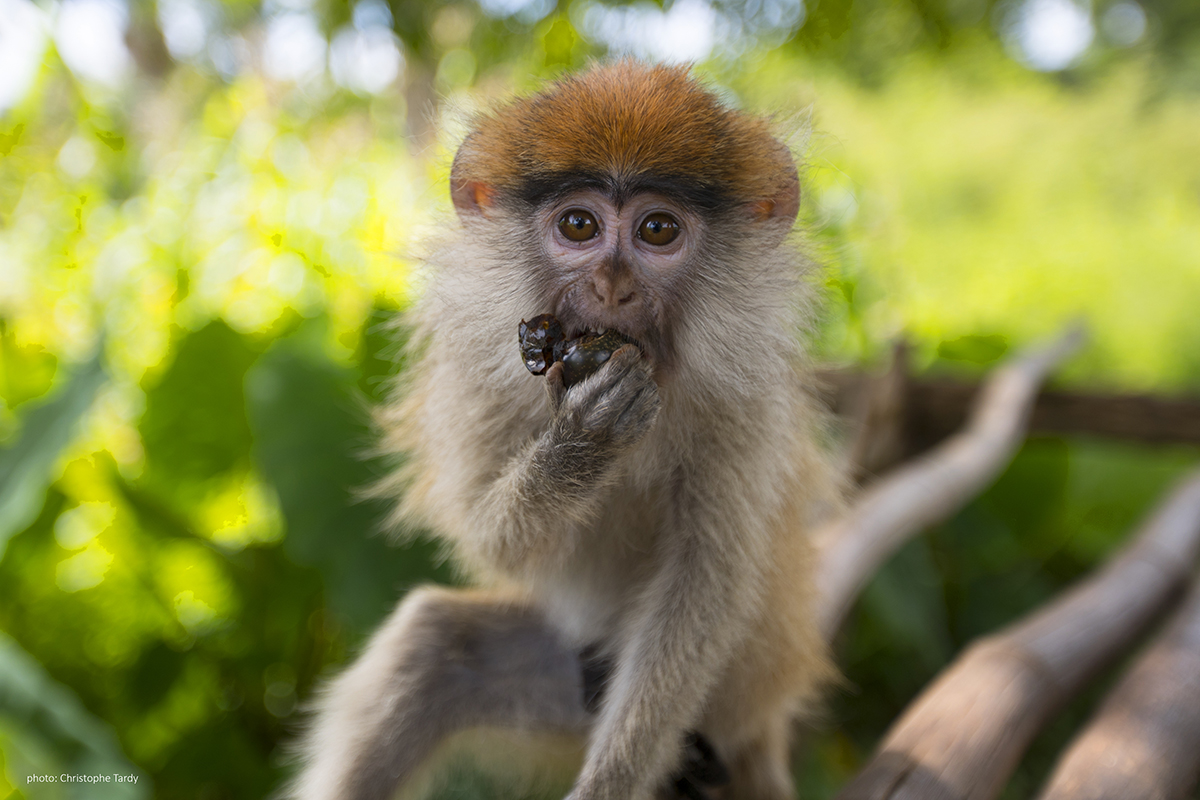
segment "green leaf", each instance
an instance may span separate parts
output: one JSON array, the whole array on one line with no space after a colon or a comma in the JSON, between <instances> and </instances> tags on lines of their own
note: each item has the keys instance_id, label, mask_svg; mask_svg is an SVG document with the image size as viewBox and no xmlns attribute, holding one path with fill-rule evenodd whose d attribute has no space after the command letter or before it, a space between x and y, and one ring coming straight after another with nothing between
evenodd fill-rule
<instances>
[{"instance_id":1,"label":"green leaf","mask_svg":"<svg viewBox=\"0 0 1200 800\"><path fill-rule=\"evenodd\" d=\"M88 712L73 693L51 679L40 665L8 636L0 632L0 746L3 750L9 775L28 799L61 798L72 800L137 800L151 796L148 780L136 770L124 756L111 730ZM52 776L57 779L60 775L81 776L108 776L108 782L37 783L29 781L30 776ZM137 780L117 781L117 776L131 776Z\"/></svg>"},{"instance_id":2,"label":"green leaf","mask_svg":"<svg viewBox=\"0 0 1200 800\"><path fill-rule=\"evenodd\" d=\"M6 327L5 321L0 318L0 398L10 409L41 396L51 388L58 363L57 357L39 345L33 344L21 345Z\"/></svg>"},{"instance_id":3,"label":"green leaf","mask_svg":"<svg viewBox=\"0 0 1200 800\"><path fill-rule=\"evenodd\" d=\"M146 409L139 426L147 457L148 476L153 483L182 491L185 487L204 482L249 460L250 430L246 420L243 390L244 375L256 356L246 339L218 320L183 338L170 366L146 392Z\"/></svg>"},{"instance_id":4,"label":"green leaf","mask_svg":"<svg viewBox=\"0 0 1200 800\"><path fill-rule=\"evenodd\" d=\"M72 438L76 422L90 406L98 389L107 378L100 354L102 348L98 348L97 355L77 372L57 397L27 414L15 445L0 452L0 558L9 539L32 522L41 506L47 488L53 477L52 471L59 454Z\"/></svg>"},{"instance_id":5,"label":"green leaf","mask_svg":"<svg viewBox=\"0 0 1200 800\"><path fill-rule=\"evenodd\" d=\"M408 586L431 579L449 580L448 569L433 564L434 545L424 541L401 547L392 546L382 534L382 521L388 510L384 504L359 497L381 474L382 466L365 458L373 442L365 401L355 386L355 372L323 357L318 328L314 325L273 345L247 374L247 407L255 444L255 460L261 474L273 485L288 526L283 547L294 562L321 570L331 604L360 634L377 624Z\"/></svg>"},{"instance_id":6,"label":"green leaf","mask_svg":"<svg viewBox=\"0 0 1200 800\"><path fill-rule=\"evenodd\" d=\"M955 339L942 341L938 346L937 353L940 358L982 365L990 364L1000 359L1008 351L1008 338L999 334L961 336Z\"/></svg>"},{"instance_id":7,"label":"green leaf","mask_svg":"<svg viewBox=\"0 0 1200 800\"><path fill-rule=\"evenodd\" d=\"M359 366L358 388L371 403L385 402L391 386L391 380L402 371L405 365L405 355L404 346L410 333L407 327L394 325L397 313L395 308L375 305L365 320L355 358Z\"/></svg>"}]
</instances>

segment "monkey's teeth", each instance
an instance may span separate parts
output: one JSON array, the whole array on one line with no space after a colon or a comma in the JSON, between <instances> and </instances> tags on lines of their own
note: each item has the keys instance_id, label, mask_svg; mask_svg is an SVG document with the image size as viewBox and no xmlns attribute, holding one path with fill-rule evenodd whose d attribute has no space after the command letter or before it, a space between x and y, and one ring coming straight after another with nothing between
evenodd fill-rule
<instances>
[{"instance_id":1,"label":"monkey's teeth","mask_svg":"<svg viewBox=\"0 0 1200 800\"><path fill-rule=\"evenodd\" d=\"M614 331L628 342L633 344L644 351L645 349L641 342L637 339L624 333L617 329L613 328L605 328L600 330L590 329L571 329L569 333L566 337L566 342L572 342L585 336L598 337L610 330Z\"/></svg>"}]
</instances>

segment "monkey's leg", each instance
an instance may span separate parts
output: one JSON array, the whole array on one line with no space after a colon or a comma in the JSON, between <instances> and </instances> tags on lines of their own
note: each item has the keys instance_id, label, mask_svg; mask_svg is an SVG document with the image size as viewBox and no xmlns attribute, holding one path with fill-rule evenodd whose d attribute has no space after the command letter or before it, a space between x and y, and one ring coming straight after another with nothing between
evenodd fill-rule
<instances>
[{"instance_id":1,"label":"monkey's leg","mask_svg":"<svg viewBox=\"0 0 1200 800\"><path fill-rule=\"evenodd\" d=\"M536 611L502 596L429 587L410 593L372 639L363 655L331 685L322 699L315 727L306 744L307 765L293 785L291 796L300 800L386 800L449 734L468 728L486 726L586 733L589 717L584 707L584 688L578 653L567 647Z\"/></svg>"}]
</instances>

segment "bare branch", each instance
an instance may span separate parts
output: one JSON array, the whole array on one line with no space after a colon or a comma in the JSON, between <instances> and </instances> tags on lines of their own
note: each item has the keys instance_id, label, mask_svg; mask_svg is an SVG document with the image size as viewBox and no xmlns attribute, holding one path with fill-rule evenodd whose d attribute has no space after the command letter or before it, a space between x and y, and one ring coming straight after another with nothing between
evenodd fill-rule
<instances>
[{"instance_id":1,"label":"bare branch","mask_svg":"<svg viewBox=\"0 0 1200 800\"><path fill-rule=\"evenodd\" d=\"M1123 800L1130 798L1182 799L1200 782L1200 582L1196 583L1188 599L1164 633L1140 658L1101 707L1096 716L1063 755L1039 800Z\"/></svg>"},{"instance_id":2,"label":"bare branch","mask_svg":"<svg viewBox=\"0 0 1200 800\"><path fill-rule=\"evenodd\" d=\"M1200 444L1200 398L1051 390L1039 393L1029 425L1030 432L1061 434L1081 434L1152 443L1181 443ZM904 447L895 455L895 461L933 445L956 431L963 423L979 391L979 385L940 377L908 377L903 385L901 429ZM842 416L854 417L866 398L876 393L880 377L856 371L827 370L820 373L819 379L826 401Z\"/></svg>"},{"instance_id":3,"label":"bare branch","mask_svg":"<svg viewBox=\"0 0 1200 800\"><path fill-rule=\"evenodd\" d=\"M839 800L899 800L903 798L989 800L997 795L1028 745L1048 719L1101 668L1121 653L1188 583L1190 568L1200 552L1200 472L1195 472L1177 487L1126 548L1101 571L1020 622L973 645L909 706L862 773L839 796Z\"/></svg>"},{"instance_id":4,"label":"bare branch","mask_svg":"<svg viewBox=\"0 0 1200 800\"><path fill-rule=\"evenodd\" d=\"M881 375L869 375L854 394L846 399L846 405L854 406L844 416L851 420L857 432L849 449L847 460L856 481L864 484L869 477L904 459L906 444L907 397L909 382L909 346L902 340L894 345L891 367Z\"/></svg>"},{"instance_id":5,"label":"bare branch","mask_svg":"<svg viewBox=\"0 0 1200 800\"><path fill-rule=\"evenodd\" d=\"M849 513L816 532L816 544L821 555L818 576L820 624L831 639L863 586L889 556L914 533L951 515L998 475L1023 441L1030 410L1045 376L1083 343L1083 330L1073 327L1052 343L1025 354L996 370L986 383L965 430L866 489Z\"/></svg>"}]
</instances>

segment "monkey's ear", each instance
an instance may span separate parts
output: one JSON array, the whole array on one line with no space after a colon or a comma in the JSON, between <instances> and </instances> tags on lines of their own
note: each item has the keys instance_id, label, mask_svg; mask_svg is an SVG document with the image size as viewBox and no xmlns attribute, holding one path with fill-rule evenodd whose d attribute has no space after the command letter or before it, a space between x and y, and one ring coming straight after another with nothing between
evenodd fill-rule
<instances>
[{"instance_id":1,"label":"monkey's ear","mask_svg":"<svg viewBox=\"0 0 1200 800\"><path fill-rule=\"evenodd\" d=\"M763 222L771 220L783 220L790 224L794 221L798 213L800 202L800 190L798 174L795 166L791 164L789 159L786 176L782 181L773 196L761 199L751 204L751 212L755 220Z\"/></svg>"},{"instance_id":2,"label":"monkey's ear","mask_svg":"<svg viewBox=\"0 0 1200 800\"><path fill-rule=\"evenodd\" d=\"M495 192L491 185L478 181L455 181L452 175L451 182L451 197L457 212L464 221L471 217L486 215L486 210L493 205Z\"/></svg>"},{"instance_id":3,"label":"monkey's ear","mask_svg":"<svg viewBox=\"0 0 1200 800\"><path fill-rule=\"evenodd\" d=\"M471 138L469 136L458 149L451 169L450 180L451 198L459 217L465 222L472 218L483 216L495 201L495 188L489 184L473 177L474 155Z\"/></svg>"}]
</instances>

